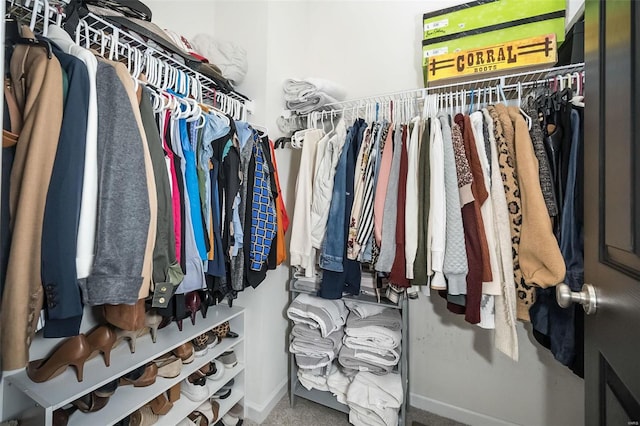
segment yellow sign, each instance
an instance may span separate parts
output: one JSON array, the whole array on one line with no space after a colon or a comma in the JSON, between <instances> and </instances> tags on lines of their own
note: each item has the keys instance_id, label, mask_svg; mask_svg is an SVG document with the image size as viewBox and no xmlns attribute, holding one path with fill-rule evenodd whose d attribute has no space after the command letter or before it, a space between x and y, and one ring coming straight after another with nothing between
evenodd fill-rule
<instances>
[{"instance_id":1,"label":"yellow sign","mask_svg":"<svg viewBox=\"0 0 640 426\"><path fill-rule=\"evenodd\" d=\"M548 35L513 41L483 48L473 49L435 56L428 59L427 80L431 82L441 80L467 77L473 75L480 75L523 68L531 68L541 65L555 64L557 60L556 34Z\"/></svg>"}]
</instances>

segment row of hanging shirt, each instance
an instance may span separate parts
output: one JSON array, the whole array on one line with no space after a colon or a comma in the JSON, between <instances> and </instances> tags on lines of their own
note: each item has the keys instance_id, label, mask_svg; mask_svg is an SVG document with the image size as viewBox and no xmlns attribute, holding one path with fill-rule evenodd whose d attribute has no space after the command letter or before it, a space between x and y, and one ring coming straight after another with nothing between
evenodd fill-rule
<instances>
[{"instance_id":1,"label":"row of hanging shirt","mask_svg":"<svg viewBox=\"0 0 640 426\"><path fill-rule=\"evenodd\" d=\"M267 135L241 120L240 111L203 105L189 97L192 86L155 76L154 83L165 90L146 87L139 69L134 80L124 64L101 57L96 52L77 45L65 31L55 25L48 28L48 38L36 38L27 26L16 32L5 81L2 186L2 356L4 369L22 368L28 360L28 349L35 331L44 326L44 337L62 337L78 335L84 306L130 306L155 294L149 303L164 316L176 318L176 295L204 290L232 298L247 286L258 286L269 270L285 260L284 235L287 219L280 193L273 146ZM44 322L39 318L42 305L45 310Z\"/></svg>"},{"instance_id":2,"label":"row of hanging shirt","mask_svg":"<svg viewBox=\"0 0 640 426\"><path fill-rule=\"evenodd\" d=\"M328 131L313 126L292 136L292 146L302 146L290 245L291 264L304 270L306 277L312 277L321 271L320 297L330 298L359 293L363 267L385 277L392 286L407 288L418 284L429 295L429 287L445 297L449 311L464 315L467 322L496 330L495 343L497 348L515 360L519 357L515 320L529 321L537 290L554 286L565 279L565 250L561 251L560 233L554 234L554 228L573 235L578 224L572 221L577 205L577 150L581 144L578 133L557 114L546 114L545 105L558 97L554 94L525 98L521 106L489 105L476 109L450 103L447 96L430 95L425 98L422 114L409 119L405 107L380 119L378 107L347 125L341 120ZM559 146L545 135L568 128L570 144ZM570 166L570 172L555 173L556 158ZM581 245L572 246L576 257L582 257ZM567 188L560 197L555 188ZM545 313L535 316L541 324Z\"/></svg>"}]
</instances>

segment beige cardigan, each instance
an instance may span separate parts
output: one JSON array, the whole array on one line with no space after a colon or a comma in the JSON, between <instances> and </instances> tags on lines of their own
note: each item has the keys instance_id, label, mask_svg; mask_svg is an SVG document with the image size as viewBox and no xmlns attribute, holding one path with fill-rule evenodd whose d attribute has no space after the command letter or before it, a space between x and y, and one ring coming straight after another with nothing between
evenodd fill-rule
<instances>
[{"instance_id":1,"label":"beige cardigan","mask_svg":"<svg viewBox=\"0 0 640 426\"><path fill-rule=\"evenodd\" d=\"M566 272L564 260L553 232L551 222L540 186L539 176L538 161L535 155L527 125L518 108L513 106L508 108L509 115L513 123L515 131L515 147L517 174L521 198L522 214L522 222L519 252L520 265L525 283L542 287L554 286L563 280Z\"/></svg>"}]
</instances>

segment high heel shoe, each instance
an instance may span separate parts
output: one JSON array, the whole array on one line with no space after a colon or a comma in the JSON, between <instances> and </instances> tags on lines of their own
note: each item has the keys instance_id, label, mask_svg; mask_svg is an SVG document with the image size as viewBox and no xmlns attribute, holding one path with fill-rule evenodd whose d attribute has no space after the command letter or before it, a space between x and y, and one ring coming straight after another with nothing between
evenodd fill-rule
<instances>
[{"instance_id":1,"label":"high heel shoe","mask_svg":"<svg viewBox=\"0 0 640 426\"><path fill-rule=\"evenodd\" d=\"M193 291L186 294L185 299L185 304L187 312L191 319L192 325L195 325L196 313L200 308L202 304L199 292L197 291Z\"/></svg>"},{"instance_id":2,"label":"high heel shoe","mask_svg":"<svg viewBox=\"0 0 640 426\"><path fill-rule=\"evenodd\" d=\"M34 382L39 383L47 381L63 373L69 365L75 366L78 383L83 380L83 371L84 363L90 355L92 351L89 343L84 335L81 334L67 339L59 346L46 358L30 362L27 367L27 375Z\"/></svg>"},{"instance_id":3,"label":"high heel shoe","mask_svg":"<svg viewBox=\"0 0 640 426\"><path fill-rule=\"evenodd\" d=\"M116 334L117 338L115 346L121 341L128 340L129 345L130 353L135 353L136 349L136 343L138 336L144 333L144 330L136 330L132 331L126 330L117 330Z\"/></svg>"},{"instance_id":4,"label":"high heel shoe","mask_svg":"<svg viewBox=\"0 0 640 426\"><path fill-rule=\"evenodd\" d=\"M90 358L97 354L102 353L104 358L105 366L110 367L110 353L117 339L116 333L112 329L112 328L106 325L101 325L90 332L86 337L91 349L91 353Z\"/></svg>"},{"instance_id":5,"label":"high heel shoe","mask_svg":"<svg viewBox=\"0 0 640 426\"><path fill-rule=\"evenodd\" d=\"M148 327L150 331L153 343L156 343L158 329L163 319L163 317L158 314L154 310L146 312L145 317L145 327Z\"/></svg>"},{"instance_id":6,"label":"high heel shoe","mask_svg":"<svg viewBox=\"0 0 640 426\"><path fill-rule=\"evenodd\" d=\"M207 287L207 289L200 291L200 296L201 300L200 309L202 316L205 320L208 310L209 306L211 306L215 304L214 296L212 295L211 291Z\"/></svg>"}]
</instances>

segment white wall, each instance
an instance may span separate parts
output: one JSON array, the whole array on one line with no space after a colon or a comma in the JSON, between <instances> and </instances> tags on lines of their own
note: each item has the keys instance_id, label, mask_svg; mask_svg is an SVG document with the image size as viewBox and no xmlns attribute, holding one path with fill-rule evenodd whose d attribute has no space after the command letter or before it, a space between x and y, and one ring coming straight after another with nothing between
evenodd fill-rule
<instances>
[{"instance_id":1,"label":"white wall","mask_svg":"<svg viewBox=\"0 0 640 426\"><path fill-rule=\"evenodd\" d=\"M420 49L422 13L460 3L465 0L431 1L207 1L182 3L197 3L203 13L191 13L188 21L175 19L176 11L171 1L148 1L154 12L154 21L163 22L188 36L212 29L217 37L234 41L248 50L249 70L246 81L238 88L256 100L256 109L252 121L268 126L273 137L279 136L275 122L282 109L281 83L286 77L313 76L331 79L347 87L351 98L419 87L422 83ZM411 404L469 423L484 424L513 423L527 425L577 425L583 423L583 384L530 337L531 333L519 324L520 362L514 363L493 349L491 333L466 324L462 319L447 312L442 300L423 298L411 303L410 360ZM287 377L286 335L287 325L283 312L289 299L286 291L287 269L282 267L268 275L267 280L256 290L247 290L237 302L248 308L247 365L247 404L254 419L261 420L284 389ZM291 207L298 161L295 151L278 151L277 156L286 204ZM575 13L581 0L569 0L570 13Z\"/></svg>"}]
</instances>

